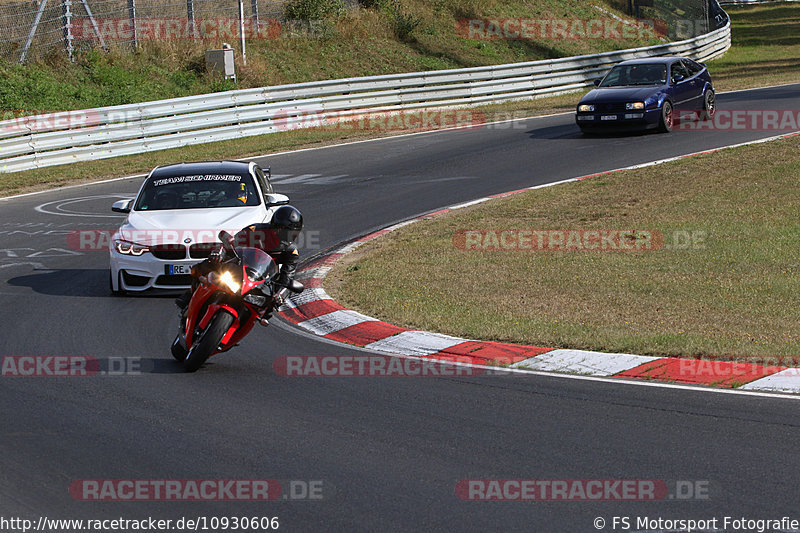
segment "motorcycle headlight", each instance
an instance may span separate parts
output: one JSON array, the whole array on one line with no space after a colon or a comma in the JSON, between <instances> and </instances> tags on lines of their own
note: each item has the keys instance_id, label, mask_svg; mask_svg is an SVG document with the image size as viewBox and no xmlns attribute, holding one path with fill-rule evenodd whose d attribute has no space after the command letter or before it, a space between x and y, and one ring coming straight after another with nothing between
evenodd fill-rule
<instances>
[{"instance_id":1,"label":"motorcycle headlight","mask_svg":"<svg viewBox=\"0 0 800 533\"><path fill-rule=\"evenodd\" d=\"M581 112L592 112L595 110L595 106L590 104L583 104L578 106L578 111Z\"/></svg>"},{"instance_id":2,"label":"motorcycle headlight","mask_svg":"<svg viewBox=\"0 0 800 533\"><path fill-rule=\"evenodd\" d=\"M218 277L219 283L228 287L232 292L237 293L240 291L241 285L234 278L230 271L226 271Z\"/></svg>"},{"instance_id":3,"label":"motorcycle headlight","mask_svg":"<svg viewBox=\"0 0 800 533\"><path fill-rule=\"evenodd\" d=\"M115 239L115 248L118 253L126 255L140 256L144 253L149 252L149 246L143 245L120 239Z\"/></svg>"}]
</instances>

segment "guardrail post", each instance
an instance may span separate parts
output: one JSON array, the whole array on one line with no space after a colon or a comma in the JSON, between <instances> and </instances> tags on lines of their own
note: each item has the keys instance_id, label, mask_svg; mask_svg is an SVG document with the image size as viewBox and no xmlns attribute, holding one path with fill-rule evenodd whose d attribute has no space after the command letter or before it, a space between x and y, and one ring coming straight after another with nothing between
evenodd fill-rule
<instances>
[{"instance_id":1,"label":"guardrail post","mask_svg":"<svg viewBox=\"0 0 800 533\"><path fill-rule=\"evenodd\" d=\"M71 0L62 0L62 12L64 20L64 24L63 31L65 48L70 61L74 61L73 53L74 49L73 48L72 19L72 13L71 8L72 4Z\"/></svg>"},{"instance_id":2,"label":"guardrail post","mask_svg":"<svg viewBox=\"0 0 800 533\"><path fill-rule=\"evenodd\" d=\"M135 50L138 44L138 34L136 20L136 7L135 0L127 0L128 17L131 23L132 29L132 48Z\"/></svg>"},{"instance_id":3,"label":"guardrail post","mask_svg":"<svg viewBox=\"0 0 800 533\"><path fill-rule=\"evenodd\" d=\"M20 56L19 63L24 63L28 52L35 34L38 27L47 4L47 0L42 0L39 5L35 17L28 34L27 38Z\"/></svg>"},{"instance_id":4,"label":"guardrail post","mask_svg":"<svg viewBox=\"0 0 800 533\"><path fill-rule=\"evenodd\" d=\"M243 65L246 66L246 50L244 30L244 13L243 0L239 0L238 4L239 10L239 27L242 56Z\"/></svg>"},{"instance_id":5,"label":"guardrail post","mask_svg":"<svg viewBox=\"0 0 800 533\"><path fill-rule=\"evenodd\" d=\"M89 18L93 28L100 42L103 49L108 50L108 48L98 26L97 22L92 13L91 9L89 5L88 0L80 0L83 5Z\"/></svg>"}]
</instances>

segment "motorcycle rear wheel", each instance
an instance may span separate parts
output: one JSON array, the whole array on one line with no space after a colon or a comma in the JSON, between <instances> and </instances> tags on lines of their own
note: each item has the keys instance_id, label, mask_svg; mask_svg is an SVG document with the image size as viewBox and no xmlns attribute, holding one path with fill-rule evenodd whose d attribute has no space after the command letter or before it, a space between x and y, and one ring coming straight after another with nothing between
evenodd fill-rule
<instances>
[{"instance_id":1,"label":"motorcycle rear wheel","mask_svg":"<svg viewBox=\"0 0 800 533\"><path fill-rule=\"evenodd\" d=\"M199 337L187 354L184 360L184 367L187 372L193 372L197 371L219 346L221 340L234 321L234 317L228 312L224 310L219 310L212 318L205 330L201 332Z\"/></svg>"}]
</instances>

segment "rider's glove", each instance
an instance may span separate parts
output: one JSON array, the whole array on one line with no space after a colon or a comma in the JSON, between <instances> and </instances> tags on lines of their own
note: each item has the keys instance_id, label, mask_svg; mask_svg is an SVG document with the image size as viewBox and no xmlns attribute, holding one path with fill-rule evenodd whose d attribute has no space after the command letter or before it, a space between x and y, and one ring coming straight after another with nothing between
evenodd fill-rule
<instances>
[{"instance_id":1,"label":"rider's glove","mask_svg":"<svg viewBox=\"0 0 800 533\"><path fill-rule=\"evenodd\" d=\"M219 263L217 262L221 262L222 258L222 251L221 247L216 249L212 250L208 257L209 261Z\"/></svg>"}]
</instances>

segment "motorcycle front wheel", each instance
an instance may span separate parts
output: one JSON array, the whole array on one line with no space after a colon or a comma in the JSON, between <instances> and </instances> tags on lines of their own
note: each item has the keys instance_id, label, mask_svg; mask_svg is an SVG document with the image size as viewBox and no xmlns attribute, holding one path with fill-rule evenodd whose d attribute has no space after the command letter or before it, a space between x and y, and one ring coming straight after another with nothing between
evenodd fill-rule
<instances>
[{"instance_id":1,"label":"motorcycle front wheel","mask_svg":"<svg viewBox=\"0 0 800 533\"><path fill-rule=\"evenodd\" d=\"M203 364L219 346L221 340L234 321L234 317L228 312L224 310L219 310L212 318L207 327L201 332L199 337L188 352L184 360L184 368L189 372L194 372L200 368Z\"/></svg>"},{"instance_id":2,"label":"motorcycle front wheel","mask_svg":"<svg viewBox=\"0 0 800 533\"><path fill-rule=\"evenodd\" d=\"M178 361L184 361L189 351L181 344L181 336L179 333L173 342L171 348L171 352L174 358Z\"/></svg>"}]
</instances>

